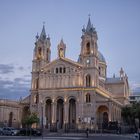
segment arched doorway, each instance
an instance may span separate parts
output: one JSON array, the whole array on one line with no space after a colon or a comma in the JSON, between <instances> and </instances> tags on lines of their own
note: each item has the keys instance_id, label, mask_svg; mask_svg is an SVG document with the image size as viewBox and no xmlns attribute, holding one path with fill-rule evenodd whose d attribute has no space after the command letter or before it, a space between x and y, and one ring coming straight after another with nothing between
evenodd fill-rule
<instances>
[{"instance_id":1,"label":"arched doorway","mask_svg":"<svg viewBox=\"0 0 140 140\"><path fill-rule=\"evenodd\" d=\"M76 103L75 98L74 100L73 98L69 100L69 125L70 129L74 129L76 126Z\"/></svg>"},{"instance_id":2,"label":"arched doorway","mask_svg":"<svg viewBox=\"0 0 140 140\"><path fill-rule=\"evenodd\" d=\"M8 126L11 127L12 127L13 119L13 112L11 112L9 113L9 117Z\"/></svg>"},{"instance_id":3,"label":"arched doorway","mask_svg":"<svg viewBox=\"0 0 140 140\"><path fill-rule=\"evenodd\" d=\"M50 129L51 124L52 112L52 107L51 103L52 105L52 100L51 99L47 99L46 102L46 128L49 129Z\"/></svg>"},{"instance_id":4,"label":"arched doorway","mask_svg":"<svg viewBox=\"0 0 140 140\"><path fill-rule=\"evenodd\" d=\"M62 99L58 99L57 102L57 127L58 129L62 129L63 127L63 119L64 121L63 117L64 113L63 114L64 110L64 101Z\"/></svg>"},{"instance_id":5,"label":"arched doorway","mask_svg":"<svg viewBox=\"0 0 140 140\"><path fill-rule=\"evenodd\" d=\"M98 107L97 112L97 124L100 130L102 127L102 129L106 129L108 126L108 122L109 118L108 120L108 114L109 110L108 107L107 107L103 105L102 105Z\"/></svg>"},{"instance_id":6,"label":"arched doorway","mask_svg":"<svg viewBox=\"0 0 140 140\"><path fill-rule=\"evenodd\" d=\"M107 129L108 127L108 114L109 113L105 112L104 111L103 116L102 129Z\"/></svg>"}]
</instances>

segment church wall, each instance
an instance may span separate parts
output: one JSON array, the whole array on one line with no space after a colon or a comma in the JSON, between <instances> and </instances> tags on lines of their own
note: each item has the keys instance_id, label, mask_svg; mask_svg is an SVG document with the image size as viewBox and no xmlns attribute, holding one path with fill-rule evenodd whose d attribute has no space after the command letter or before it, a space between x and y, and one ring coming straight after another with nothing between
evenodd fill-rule
<instances>
[{"instance_id":1,"label":"church wall","mask_svg":"<svg viewBox=\"0 0 140 140\"><path fill-rule=\"evenodd\" d=\"M0 126L2 127L11 125L13 127L20 127L21 119L21 107L16 103L13 102L15 101L5 100L0 100ZM12 114L11 117L12 115L11 119L11 123L9 125L10 114Z\"/></svg>"},{"instance_id":2,"label":"church wall","mask_svg":"<svg viewBox=\"0 0 140 140\"><path fill-rule=\"evenodd\" d=\"M106 84L106 89L110 91L112 94L113 92L113 96L114 95L117 97L123 97L124 95L124 84L122 83L118 84Z\"/></svg>"}]
</instances>

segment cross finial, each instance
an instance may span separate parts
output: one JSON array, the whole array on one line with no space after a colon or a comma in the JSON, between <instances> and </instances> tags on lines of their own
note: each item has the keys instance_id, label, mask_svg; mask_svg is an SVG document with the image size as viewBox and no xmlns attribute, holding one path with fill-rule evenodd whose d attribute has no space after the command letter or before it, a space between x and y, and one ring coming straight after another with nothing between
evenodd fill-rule
<instances>
[{"instance_id":1,"label":"cross finial","mask_svg":"<svg viewBox=\"0 0 140 140\"><path fill-rule=\"evenodd\" d=\"M45 21L43 21L43 26L45 26Z\"/></svg>"},{"instance_id":2,"label":"cross finial","mask_svg":"<svg viewBox=\"0 0 140 140\"><path fill-rule=\"evenodd\" d=\"M89 18L90 18L90 16L92 15L88 14Z\"/></svg>"}]
</instances>

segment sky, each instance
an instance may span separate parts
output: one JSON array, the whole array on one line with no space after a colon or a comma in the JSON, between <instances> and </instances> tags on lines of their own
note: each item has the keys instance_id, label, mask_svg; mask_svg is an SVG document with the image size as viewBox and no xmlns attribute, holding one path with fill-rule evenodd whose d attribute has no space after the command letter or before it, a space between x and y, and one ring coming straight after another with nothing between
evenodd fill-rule
<instances>
[{"instance_id":1,"label":"sky","mask_svg":"<svg viewBox=\"0 0 140 140\"><path fill-rule=\"evenodd\" d=\"M114 73L119 77L119 71L122 66L124 70L128 77L131 90L140 91L140 60L139 58L140 52L140 1L138 0L19 0L0 0L0 98L5 99L19 100L21 97L23 98L30 95L32 62L35 39L36 34L41 32L43 26L43 22L45 22L46 34L50 35L51 43L51 60L57 58L57 47L62 37L66 46L66 57L71 59L77 61L81 49L80 45L83 25L86 26L88 21L88 16L90 13L90 18L93 25L96 29L98 36L98 47L99 51L103 54L106 60L107 64L107 73L108 77L112 77Z\"/></svg>"}]
</instances>

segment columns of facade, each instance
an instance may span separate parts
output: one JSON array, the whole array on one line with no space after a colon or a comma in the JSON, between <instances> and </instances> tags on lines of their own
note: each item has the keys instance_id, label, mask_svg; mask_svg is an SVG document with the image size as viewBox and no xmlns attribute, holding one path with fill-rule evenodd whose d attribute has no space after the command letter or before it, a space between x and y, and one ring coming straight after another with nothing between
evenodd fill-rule
<instances>
[{"instance_id":1,"label":"columns of facade","mask_svg":"<svg viewBox=\"0 0 140 140\"><path fill-rule=\"evenodd\" d=\"M65 81L65 87L68 87L68 76L66 75L65 79L64 83Z\"/></svg>"},{"instance_id":2,"label":"columns of facade","mask_svg":"<svg viewBox=\"0 0 140 140\"><path fill-rule=\"evenodd\" d=\"M116 120L120 120L119 119L118 115L119 117L118 112L118 105L116 108L116 117L117 115Z\"/></svg>"},{"instance_id":3,"label":"columns of facade","mask_svg":"<svg viewBox=\"0 0 140 140\"><path fill-rule=\"evenodd\" d=\"M119 107L119 116L121 122L121 109Z\"/></svg>"},{"instance_id":4,"label":"columns of facade","mask_svg":"<svg viewBox=\"0 0 140 140\"><path fill-rule=\"evenodd\" d=\"M47 79L47 84L48 86L46 87L50 88L50 75Z\"/></svg>"},{"instance_id":5,"label":"columns of facade","mask_svg":"<svg viewBox=\"0 0 140 140\"><path fill-rule=\"evenodd\" d=\"M117 119L117 113L116 104L114 107L114 118L116 122Z\"/></svg>"},{"instance_id":6,"label":"columns of facade","mask_svg":"<svg viewBox=\"0 0 140 140\"><path fill-rule=\"evenodd\" d=\"M66 79L64 75L62 78L62 87L65 87L66 83L65 81Z\"/></svg>"},{"instance_id":7,"label":"columns of facade","mask_svg":"<svg viewBox=\"0 0 140 140\"><path fill-rule=\"evenodd\" d=\"M114 114L115 116L114 111L114 105L112 105L112 121L114 121Z\"/></svg>"},{"instance_id":8,"label":"columns of facade","mask_svg":"<svg viewBox=\"0 0 140 140\"><path fill-rule=\"evenodd\" d=\"M79 101L80 100L76 101L75 105L76 103L76 124L80 123L77 121L79 121L79 117L81 113L80 114L80 109L79 105L80 107Z\"/></svg>"},{"instance_id":9,"label":"columns of facade","mask_svg":"<svg viewBox=\"0 0 140 140\"><path fill-rule=\"evenodd\" d=\"M52 88L53 80L52 76L50 76L50 88Z\"/></svg>"},{"instance_id":10,"label":"columns of facade","mask_svg":"<svg viewBox=\"0 0 140 140\"><path fill-rule=\"evenodd\" d=\"M69 86L72 87L72 84L71 79L72 79L70 75L69 78Z\"/></svg>"},{"instance_id":11,"label":"columns of facade","mask_svg":"<svg viewBox=\"0 0 140 140\"><path fill-rule=\"evenodd\" d=\"M61 85L60 81L60 79L61 81L60 76L58 76L58 80L57 87L61 87Z\"/></svg>"},{"instance_id":12,"label":"columns of facade","mask_svg":"<svg viewBox=\"0 0 140 140\"><path fill-rule=\"evenodd\" d=\"M43 126L45 129L46 121L46 114L45 116L46 112L45 114L46 107L46 103L44 102L42 106L43 108L42 109L43 113L42 111L43 119Z\"/></svg>"},{"instance_id":13,"label":"columns of facade","mask_svg":"<svg viewBox=\"0 0 140 140\"><path fill-rule=\"evenodd\" d=\"M67 99L65 99L64 104L64 124L67 124L68 123L69 111L69 103Z\"/></svg>"},{"instance_id":14,"label":"columns of facade","mask_svg":"<svg viewBox=\"0 0 140 140\"><path fill-rule=\"evenodd\" d=\"M112 111L113 111L113 109L112 102L109 102L109 111L108 118L109 116L109 121L112 121L113 119L113 115L114 115Z\"/></svg>"},{"instance_id":15,"label":"columns of facade","mask_svg":"<svg viewBox=\"0 0 140 140\"><path fill-rule=\"evenodd\" d=\"M97 107L96 109L96 102L95 99L92 105L93 111L93 115L92 113L93 117L92 115L93 119L93 121L96 125L97 121L96 115L97 117L96 111Z\"/></svg>"},{"instance_id":16,"label":"columns of facade","mask_svg":"<svg viewBox=\"0 0 140 140\"><path fill-rule=\"evenodd\" d=\"M57 103L53 101L52 104L52 111L51 109L52 113L51 112L52 116L52 123L55 123L56 121L56 114L57 116L56 111Z\"/></svg>"}]
</instances>

